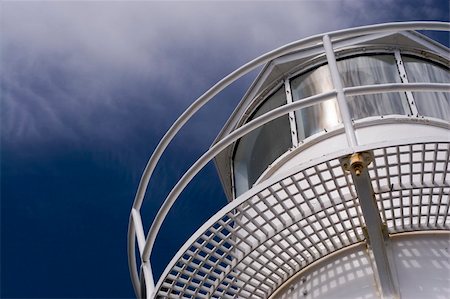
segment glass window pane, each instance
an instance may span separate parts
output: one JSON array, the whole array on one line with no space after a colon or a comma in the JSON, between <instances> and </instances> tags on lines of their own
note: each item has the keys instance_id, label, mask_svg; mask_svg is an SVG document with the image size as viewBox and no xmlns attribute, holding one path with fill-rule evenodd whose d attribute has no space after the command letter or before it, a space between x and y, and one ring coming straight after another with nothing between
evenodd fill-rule
<instances>
[{"instance_id":1,"label":"glass window pane","mask_svg":"<svg viewBox=\"0 0 450 299\"><path fill-rule=\"evenodd\" d=\"M295 112L299 139L302 140L314 134L337 125L341 120L337 102L334 98L309 107L301 109ZM324 93L333 90L333 86L330 74L327 65L323 65L314 70L294 78L291 82L291 87L294 102L313 95Z\"/></svg>"},{"instance_id":2,"label":"glass window pane","mask_svg":"<svg viewBox=\"0 0 450 299\"><path fill-rule=\"evenodd\" d=\"M407 72L408 81L412 83L424 82L435 83L450 83L450 76L449 69L426 60L408 56L403 56L402 59L404 63L406 72ZM434 117L450 121L450 97L449 93L414 92L413 94L418 111L420 115Z\"/></svg>"},{"instance_id":3,"label":"glass window pane","mask_svg":"<svg viewBox=\"0 0 450 299\"><path fill-rule=\"evenodd\" d=\"M371 56L360 56L337 61L338 68L344 87L349 87L388 83L401 83L401 79L399 75L394 56L392 55L375 55ZM405 115L411 113L404 93L386 93L380 94L347 97L350 112L352 119L358 119L371 116L377 116L393 114L400 114Z\"/></svg>"},{"instance_id":4,"label":"glass window pane","mask_svg":"<svg viewBox=\"0 0 450 299\"><path fill-rule=\"evenodd\" d=\"M276 119L255 130L241 138L237 146L234 157L234 169L235 187L236 195L238 196L250 189L255 182L273 161L287 151L292 145L291 134L288 115ZM252 116L249 121L286 103L285 90L281 88L265 101Z\"/></svg>"}]
</instances>

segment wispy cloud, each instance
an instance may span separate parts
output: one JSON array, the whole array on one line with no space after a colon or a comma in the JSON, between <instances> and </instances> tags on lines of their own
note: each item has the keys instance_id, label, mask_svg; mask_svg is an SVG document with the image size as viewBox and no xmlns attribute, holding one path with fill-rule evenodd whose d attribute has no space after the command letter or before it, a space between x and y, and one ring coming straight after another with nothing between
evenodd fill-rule
<instances>
[{"instance_id":1,"label":"wispy cloud","mask_svg":"<svg viewBox=\"0 0 450 299\"><path fill-rule=\"evenodd\" d=\"M124 141L139 137L141 126L159 136L188 104L226 74L252 58L285 43L316 33L358 25L386 21L412 19L445 18L446 12L433 1L427 5L418 5L388 1L331 1L268 2L60 2L3 2L1 23L2 137L6 143L25 144L41 140L66 139L75 142L82 140L119 144ZM223 109L230 112L236 101L225 100L221 105L212 107L214 115ZM206 121L217 118L206 112L192 130L201 130ZM202 129L208 134L213 135L208 129ZM221 122L227 116L219 116ZM234 91L233 96L238 96L239 92Z\"/></svg>"}]
</instances>

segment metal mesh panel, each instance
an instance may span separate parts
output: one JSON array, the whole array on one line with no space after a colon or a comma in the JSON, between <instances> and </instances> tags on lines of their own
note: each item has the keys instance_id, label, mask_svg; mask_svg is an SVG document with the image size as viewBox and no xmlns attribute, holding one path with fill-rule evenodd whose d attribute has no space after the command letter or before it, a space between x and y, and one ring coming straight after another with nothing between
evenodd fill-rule
<instances>
[{"instance_id":1,"label":"metal mesh panel","mask_svg":"<svg viewBox=\"0 0 450 299\"><path fill-rule=\"evenodd\" d=\"M449 168L449 145L445 143L429 143L425 144L414 144L374 150L375 160L368 171L373 181L375 195L382 218L386 224L390 233L409 231L437 229L450 229L449 206L449 198L450 186L446 178Z\"/></svg>"},{"instance_id":2,"label":"metal mesh panel","mask_svg":"<svg viewBox=\"0 0 450 299\"><path fill-rule=\"evenodd\" d=\"M313 262L348 245L364 241L363 227L364 222L350 175L343 172L338 159L333 159L297 172L265 188L225 214L205 231L182 255L162 282L157 295L165 298L266 298L290 277ZM368 167L382 219L386 222L390 233L430 229L450 229L448 193L450 189L446 176L449 166L449 143L428 143L386 147L374 150L374 162Z\"/></svg>"}]
</instances>

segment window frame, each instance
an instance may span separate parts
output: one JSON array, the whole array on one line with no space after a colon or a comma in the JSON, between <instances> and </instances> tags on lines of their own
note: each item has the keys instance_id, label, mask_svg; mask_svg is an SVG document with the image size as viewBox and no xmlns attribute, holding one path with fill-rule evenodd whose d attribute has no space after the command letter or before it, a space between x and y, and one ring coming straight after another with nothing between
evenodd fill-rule
<instances>
[{"instance_id":1,"label":"window frame","mask_svg":"<svg viewBox=\"0 0 450 299\"><path fill-rule=\"evenodd\" d=\"M286 95L286 80L282 80L267 90L262 92L256 99L251 106L251 108L244 113L244 117L239 121L240 126L244 125L250 121L258 111L266 102L267 100L275 94L281 89L284 89L285 93L285 103L282 105L289 104ZM233 145L231 153L231 159L230 168L231 180L232 194L233 198L236 198L237 192L236 193L235 170L235 160L236 152L238 148L242 138L246 138L243 136L237 141ZM283 155L295 146L291 137L291 142L290 146L287 151L282 154L273 161L275 161L281 156ZM291 120L288 114L287 116L289 121L289 127L292 133ZM256 179L255 183L259 181ZM264 174L264 171L260 176ZM269 164L267 167L271 166Z\"/></svg>"},{"instance_id":2,"label":"window frame","mask_svg":"<svg viewBox=\"0 0 450 299\"><path fill-rule=\"evenodd\" d=\"M418 51L410 49L404 49L393 47L375 47L367 48L358 46L347 48L343 50L335 52L336 61L348 59L353 57L364 56L391 55L395 60L399 78L402 83L409 83L401 55L405 55L433 63L444 68L450 69L450 62L437 54L424 51ZM285 77L277 82L275 82L256 96L238 123L237 128L249 122L261 106L280 89L284 87L285 95L285 104L293 103L291 81L328 63L325 54L322 53L307 62L299 65L287 72ZM296 148L304 143L303 141L311 138L311 137L321 133L316 133L301 140L299 138L297 130L297 123L296 110L286 115L289 119L289 123L292 139L291 148L274 160L275 162L281 157L286 155L292 148ZM235 155L241 139L240 139L232 145L230 169L232 196L236 199L236 187L234 166L235 162ZM411 92L405 92L407 105L412 113L404 115L411 118L419 116L426 117L421 115L416 106L414 97ZM370 118L372 117L364 117L356 120ZM259 183L258 178L255 183ZM265 170L260 177L266 172Z\"/></svg>"}]
</instances>

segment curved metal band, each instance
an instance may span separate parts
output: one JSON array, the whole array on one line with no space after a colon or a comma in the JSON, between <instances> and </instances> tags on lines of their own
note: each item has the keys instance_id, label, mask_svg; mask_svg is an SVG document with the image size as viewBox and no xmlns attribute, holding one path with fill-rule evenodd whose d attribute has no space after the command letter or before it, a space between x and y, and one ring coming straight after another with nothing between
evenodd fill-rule
<instances>
[{"instance_id":1,"label":"curved metal band","mask_svg":"<svg viewBox=\"0 0 450 299\"><path fill-rule=\"evenodd\" d=\"M326 93L306 98L303 100L294 102L283 106L268 112L255 119L231 133L212 147L199 158L183 176L178 182L169 194L163 203L151 227L147 236L145 246L142 252L142 260L149 263L150 254L160 228L171 207L184 189L199 171L219 153L233 143L243 136L263 125L292 111L307 107L332 98L336 96L336 91ZM407 84L401 83L393 83L391 84L383 84L345 88L344 91L347 95L354 95L373 94L385 92L414 91L418 92L437 91L450 92L450 84L434 83L411 83ZM146 283L147 292L152 291L150 285Z\"/></svg>"},{"instance_id":2,"label":"curved metal band","mask_svg":"<svg viewBox=\"0 0 450 299\"><path fill-rule=\"evenodd\" d=\"M336 96L336 91L326 93L306 98L303 100L290 103L268 112L256 118L250 122L232 132L213 146L194 163L177 183L166 198L157 214L146 238L146 243L142 255L143 261L148 261L158 232L164 220L173 204L184 189L198 172L220 152L243 136L263 125L290 112L316 104ZM354 95L371 94L385 92L412 91L445 91L450 92L450 84L434 83L396 83L392 84L384 84L365 86L361 86L344 89L348 95Z\"/></svg>"},{"instance_id":3,"label":"curved metal band","mask_svg":"<svg viewBox=\"0 0 450 299\"><path fill-rule=\"evenodd\" d=\"M200 109L216 95L229 85L238 79L261 65L291 52L313 46L316 47L317 43L321 43L322 37L326 34L320 34L298 41L289 44L267 53L249 62L227 76L216 84L200 97L179 117L162 138L149 160L140 181L133 205L133 209L139 211L151 176L162 154L172 140L187 121ZM383 32L397 32L407 30L429 30L448 31L450 27L449 23L439 22L406 22L402 23L391 23L366 26L343 30L335 31L327 34L334 39L343 39L363 34L367 34ZM139 289L139 277L136 265L135 246L135 234L136 232L132 216L130 216L128 235L128 261L135 293L139 297L140 293ZM154 240L151 242L150 234L155 227L157 232L165 216L154 222L150 231L142 256L143 260L148 260ZM174 188L171 193L177 193L179 188L180 182ZM159 212L166 209L165 207L170 205L164 203ZM292 110L299 109L300 104L294 108L290 107ZM403 90L406 86L402 84ZM276 112L282 113L281 110Z\"/></svg>"},{"instance_id":4,"label":"curved metal band","mask_svg":"<svg viewBox=\"0 0 450 299\"><path fill-rule=\"evenodd\" d=\"M166 277L174 266L193 243L213 224L219 221L225 215L234 210L243 203L271 185L284 179L292 174L311 167L328 160L337 158L351 153L351 148L346 148L348 149L332 154L331 156L323 157L302 164L292 168L288 173L282 173L270 178L244 193L234 200L225 206L204 223L185 243L174 256L162 274L160 279L158 281L155 289L158 290L162 283L164 277ZM412 139L407 140L406 143L423 142L448 142L448 140L441 140L434 137L428 137L430 138ZM360 145L356 147L357 151L366 151L372 149L374 145ZM376 145L378 146L384 147L392 145L394 144L391 142L383 142ZM403 143L395 143L395 145L399 145Z\"/></svg>"}]
</instances>

